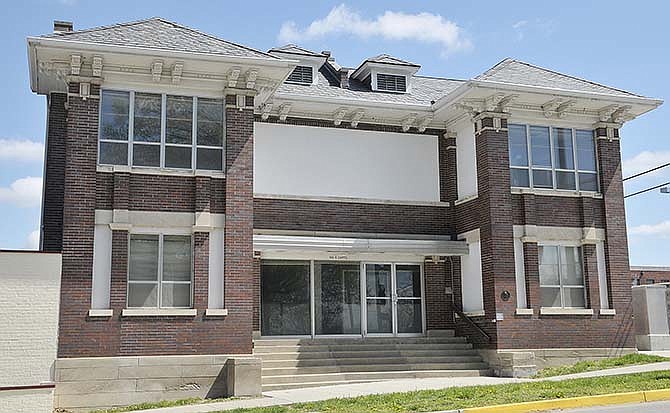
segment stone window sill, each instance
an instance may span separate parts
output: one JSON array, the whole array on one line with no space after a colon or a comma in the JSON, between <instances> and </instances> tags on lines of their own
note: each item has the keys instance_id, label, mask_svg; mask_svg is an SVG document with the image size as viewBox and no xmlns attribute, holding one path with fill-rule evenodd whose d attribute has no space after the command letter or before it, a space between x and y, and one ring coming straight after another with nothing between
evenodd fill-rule
<instances>
[{"instance_id":1,"label":"stone window sill","mask_svg":"<svg viewBox=\"0 0 670 413\"><path fill-rule=\"evenodd\" d=\"M197 316L197 309L177 308L172 309L168 308L127 308L122 310L122 317L134 317L157 316Z\"/></svg>"},{"instance_id":2,"label":"stone window sill","mask_svg":"<svg viewBox=\"0 0 670 413\"><path fill-rule=\"evenodd\" d=\"M516 315L525 316L532 316L534 313L532 308L517 308L516 311Z\"/></svg>"},{"instance_id":3,"label":"stone window sill","mask_svg":"<svg viewBox=\"0 0 670 413\"><path fill-rule=\"evenodd\" d=\"M589 191L575 191L571 190L549 189L534 188L512 187L510 192L513 194L529 194L550 196L569 197L581 197L590 198L601 199L604 197L601 193Z\"/></svg>"},{"instance_id":4,"label":"stone window sill","mask_svg":"<svg viewBox=\"0 0 670 413\"><path fill-rule=\"evenodd\" d=\"M600 309L599 314L602 315L610 316L611 315L616 315L616 310L614 309Z\"/></svg>"},{"instance_id":5,"label":"stone window sill","mask_svg":"<svg viewBox=\"0 0 670 413\"><path fill-rule=\"evenodd\" d=\"M228 310L226 309L212 309L208 308L205 312L205 316L208 317L227 316L228 314Z\"/></svg>"},{"instance_id":6,"label":"stone window sill","mask_svg":"<svg viewBox=\"0 0 670 413\"><path fill-rule=\"evenodd\" d=\"M594 313L593 309L575 308L561 308L547 307L540 308L540 315L593 315Z\"/></svg>"},{"instance_id":7,"label":"stone window sill","mask_svg":"<svg viewBox=\"0 0 670 413\"><path fill-rule=\"evenodd\" d=\"M112 317L113 315L113 309L90 309L88 313L89 318L90 317Z\"/></svg>"}]
</instances>

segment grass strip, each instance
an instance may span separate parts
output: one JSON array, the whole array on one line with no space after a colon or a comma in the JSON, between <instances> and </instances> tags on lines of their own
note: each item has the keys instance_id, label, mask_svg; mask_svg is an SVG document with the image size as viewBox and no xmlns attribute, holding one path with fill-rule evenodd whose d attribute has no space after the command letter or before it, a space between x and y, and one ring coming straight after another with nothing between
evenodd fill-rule
<instances>
[{"instance_id":1,"label":"grass strip","mask_svg":"<svg viewBox=\"0 0 670 413\"><path fill-rule=\"evenodd\" d=\"M171 407L202 404L207 403L220 402L229 400L233 400L233 398L203 399L204 398L186 398L188 399L168 400L156 402L149 402L136 404L123 407L104 409L91 411L90 413L118 413L167 407Z\"/></svg>"},{"instance_id":2,"label":"grass strip","mask_svg":"<svg viewBox=\"0 0 670 413\"><path fill-rule=\"evenodd\" d=\"M318 402L300 403L292 405L230 410L225 413L309 413L313 412L328 413L373 413L390 412L395 413L418 412L428 412L513 403L627 392L647 390L670 389L670 370L653 372L613 376L556 381L540 381L521 383L479 386L455 387L438 390L426 390L400 393L373 395L342 399L332 399Z\"/></svg>"},{"instance_id":3,"label":"grass strip","mask_svg":"<svg viewBox=\"0 0 670 413\"><path fill-rule=\"evenodd\" d=\"M670 361L670 358L658 356L641 354L630 354L619 357L592 361L582 361L572 365L554 367L550 367L540 370L534 378L543 378L571 374L621 367L635 365L639 365L659 362Z\"/></svg>"}]
</instances>

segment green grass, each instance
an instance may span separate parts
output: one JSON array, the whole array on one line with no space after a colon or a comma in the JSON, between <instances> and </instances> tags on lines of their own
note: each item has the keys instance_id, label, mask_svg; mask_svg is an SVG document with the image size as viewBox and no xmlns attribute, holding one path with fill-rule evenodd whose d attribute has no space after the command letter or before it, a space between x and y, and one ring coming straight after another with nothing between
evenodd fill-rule
<instances>
[{"instance_id":1,"label":"green grass","mask_svg":"<svg viewBox=\"0 0 670 413\"><path fill-rule=\"evenodd\" d=\"M149 402L131 405L123 407L91 411L91 413L115 413L128 412L140 410L151 409L166 407L170 407L199 404L217 402L229 400L233 398L204 399L200 398L188 398L186 399L161 401L157 402Z\"/></svg>"},{"instance_id":2,"label":"green grass","mask_svg":"<svg viewBox=\"0 0 670 413\"><path fill-rule=\"evenodd\" d=\"M535 377L540 378L579 373L613 368L634 365L639 365L666 361L670 361L670 358L650 355L638 354L630 354L619 357L605 359L594 361L582 361L572 365L545 368L539 371Z\"/></svg>"},{"instance_id":3,"label":"green grass","mask_svg":"<svg viewBox=\"0 0 670 413\"><path fill-rule=\"evenodd\" d=\"M376 413L389 412L393 413L426 412L522 402L635 391L645 390L670 389L670 370L645 373L560 381L539 381L511 384L464 387L367 396L343 399L334 399L318 402L303 403L284 406L231 410L224 413L307 413L311 412L328 413Z\"/></svg>"}]
</instances>

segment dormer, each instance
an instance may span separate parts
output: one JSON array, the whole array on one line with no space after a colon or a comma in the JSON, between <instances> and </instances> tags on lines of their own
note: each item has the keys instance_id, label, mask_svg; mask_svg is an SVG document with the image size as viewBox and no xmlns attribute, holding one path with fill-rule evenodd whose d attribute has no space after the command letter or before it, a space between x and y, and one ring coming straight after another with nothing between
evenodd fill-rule
<instances>
[{"instance_id":1,"label":"dormer","mask_svg":"<svg viewBox=\"0 0 670 413\"><path fill-rule=\"evenodd\" d=\"M318 72L321 67L328 59L329 55L325 53L318 53L305 49L293 44L289 44L281 47L270 49L268 53L278 57L286 59L297 60L298 64L285 81L287 83L305 85L314 85L318 83Z\"/></svg>"},{"instance_id":2,"label":"dormer","mask_svg":"<svg viewBox=\"0 0 670 413\"><path fill-rule=\"evenodd\" d=\"M397 93L408 93L411 89L411 80L413 75L419 70L420 66L416 64L384 54L373 57L368 58L353 72L351 77L356 79L369 86L374 91Z\"/></svg>"}]
</instances>

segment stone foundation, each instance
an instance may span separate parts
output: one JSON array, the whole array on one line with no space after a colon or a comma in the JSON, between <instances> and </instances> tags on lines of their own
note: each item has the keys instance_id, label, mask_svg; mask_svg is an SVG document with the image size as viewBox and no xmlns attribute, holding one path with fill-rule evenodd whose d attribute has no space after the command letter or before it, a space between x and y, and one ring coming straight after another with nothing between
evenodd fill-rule
<instances>
[{"instance_id":1,"label":"stone foundation","mask_svg":"<svg viewBox=\"0 0 670 413\"><path fill-rule=\"evenodd\" d=\"M204 355L200 356L143 356L57 359L55 366L56 389L54 395L54 407L67 409L75 412L165 400L175 400L195 397L212 398L231 396L257 397L261 395L261 360L250 356Z\"/></svg>"},{"instance_id":2,"label":"stone foundation","mask_svg":"<svg viewBox=\"0 0 670 413\"><path fill-rule=\"evenodd\" d=\"M538 370L548 367L554 367L573 364L585 360L595 360L620 356L637 352L636 348L570 348L566 349L523 349L479 350L480 355L489 365L494 375L500 377L530 377L536 374Z\"/></svg>"}]
</instances>

